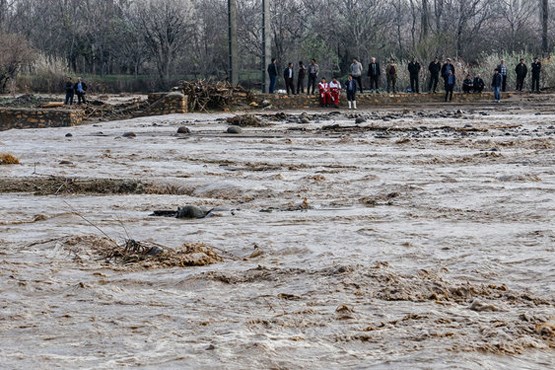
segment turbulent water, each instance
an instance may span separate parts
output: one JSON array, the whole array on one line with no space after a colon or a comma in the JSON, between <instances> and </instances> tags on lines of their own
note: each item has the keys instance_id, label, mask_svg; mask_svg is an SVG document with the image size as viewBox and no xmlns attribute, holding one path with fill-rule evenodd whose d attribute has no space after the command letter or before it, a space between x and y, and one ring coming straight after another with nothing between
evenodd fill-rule
<instances>
[{"instance_id":1,"label":"turbulent water","mask_svg":"<svg viewBox=\"0 0 555 370\"><path fill-rule=\"evenodd\" d=\"M67 128L15 130L0 132L0 151L15 154L22 164L0 166L0 258L2 265L0 272L0 357L3 368L208 368L245 369L383 368L548 369L555 363L555 113L540 114L510 108L460 112L406 111L367 113L367 121L355 126L353 117L333 115L310 116L310 124L297 123L295 117L265 117L268 127L245 127L240 135L226 134L225 115L180 115L138 119ZM179 266L118 262L99 253L97 247L111 238L121 244L126 238L174 249L186 243L206 243L222 258L204 266ZM189 219L150 216L153 210L174 210L186 204L214 208L207 218ZM176 135L178 126L189 126L191 135ZM131 130L137 137L121 137Z\"/></svg>"}]
</instances>

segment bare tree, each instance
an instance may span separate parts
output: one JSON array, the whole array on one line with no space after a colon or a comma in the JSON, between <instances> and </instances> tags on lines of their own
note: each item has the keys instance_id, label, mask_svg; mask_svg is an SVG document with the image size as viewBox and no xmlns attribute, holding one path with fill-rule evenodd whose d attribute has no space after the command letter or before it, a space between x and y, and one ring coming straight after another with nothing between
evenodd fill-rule
<instances>
[{"instance_id":1,"label":"bare tree","mask_svg":"<svg viewBox=\"0 0 555 370\"><path fill-rule=\"evenodd\" d=\"M193 10L189 1L171 0L143 0L137 3L137 11L143 37L155 63L161 87L167 87L169 83L171 74L173 70L176 55L188 40L189 33L191 32L191 22Z\"/></svg>"},{"instance_id":2,"label":"bare tree","mask_svg":"<svg viewBox=\"0 0 555 370\"><path fill-rule=\"evenodd\" d=\"M541 23L542 27L541 36L542 41L541 46L542 52L547 55L548 51L548 32L549 10L549 0L540 0L541 5L540 10L541 8Z\"/></svg>"},{"instance_id":3,"label":"bare tree","mask_svg":"<svg viewBox=\"0 0 555 370\"><path fill-rule=\"evenodd\" d=\"M7 91L8 83L15 80L19 72L23 66L32 62L35 56L34 52L29 45L25 38L19 35L11 34L0 34L0 93L4 93Z\"/></svg>"}]
</instances>

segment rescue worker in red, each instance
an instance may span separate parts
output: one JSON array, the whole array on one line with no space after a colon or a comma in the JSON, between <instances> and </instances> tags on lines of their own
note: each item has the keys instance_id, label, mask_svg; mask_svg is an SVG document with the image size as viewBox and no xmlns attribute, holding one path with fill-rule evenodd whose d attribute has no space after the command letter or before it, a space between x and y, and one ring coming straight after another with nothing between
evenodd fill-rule
<instances>
[{"instance_id":1,"label":"rescue worker in red","mask_svg":"<svg viewBox=\"0 0 555 370\"><path fill-rule=\"evenodd\" d=\"M330 93L332 102L336 108L340 107L339 106L339 101L341 89L341 85L339 81L334 77L330 83L329 84Z\"/></svg>"},{"instance_id":2,"label":"rescue worker in red","mask_svg":"<svg viewBox=\"0 0 555 370\"><path fill-rule=\"evenodd\" d=\"M322 78L320 84L319 82L318 86L320 97L320 105L323 107L328 107L331 102L331 97L329 84L327 82L325 78Z\"/></svg>"}]
</instances>

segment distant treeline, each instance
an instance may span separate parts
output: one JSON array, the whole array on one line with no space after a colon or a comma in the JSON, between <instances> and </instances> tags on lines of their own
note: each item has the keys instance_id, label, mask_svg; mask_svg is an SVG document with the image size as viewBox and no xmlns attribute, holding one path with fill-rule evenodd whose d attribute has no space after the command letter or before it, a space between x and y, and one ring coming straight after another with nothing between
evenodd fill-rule
<instances>
[{"instance_id":1,"label":"distant treeline","mask_svg":"<svg viewBox=\"0 0 555 370\"><path fill-rule=\"evenodd\" d=\"M94 76L125 75L134 78L104 79L109 86L143 90L169 88L177 77L226 79L228 64L227 16L228 0L0 0L0 50L12 51L0 56L0 88L4 90L15 87L8 82L19 72L52 82L30 83L27 76L21 81L25 86L56 85L56 77L83 75ZM285 63L316 58L322 70L329 74L345 74L354 56L366 64L373 55L382 61L392 57L402 61L414 56L426 63L435 56L455 58L469 64L475 64L486 54L501 53L523 53L545 56L552 50L553 22L549 15L553 5L547 0L271 0L272 53L284 67ZM238 30L241 70L255 72L241 74L242 82L255 86L260 77L261 63L261 0L238 0ZM16 38L19 51L3 44ZM13 53L24 51L26 47L33 52L19 57Z\"/></svg>"}]
</instances>

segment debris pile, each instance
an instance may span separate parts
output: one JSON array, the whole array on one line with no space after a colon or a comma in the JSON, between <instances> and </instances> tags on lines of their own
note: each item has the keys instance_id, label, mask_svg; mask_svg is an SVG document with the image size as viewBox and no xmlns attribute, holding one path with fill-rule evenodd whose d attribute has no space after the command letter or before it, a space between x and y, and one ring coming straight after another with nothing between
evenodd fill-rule
<instances>
[{"instance_id":1,"label":"debris pile","mask_svg":"<svg viewBox=\"0 0 555 370\"><path fill-rule=\"evenodd\" d=\"M204 243L186 243L175 249L165 247L156 243L137 241L133 239L127 239L121 244L106 236L88 235L77 235L58 240L56 244L56 249L70 252L74 261L81 264L95 263L95 261L102 261L115 269L123 268L127 270L159 269L164 268L194 266L203 266L223 261L223 259L214 248Z\"/></svg>"},{"instance_id":2,"label":"debris pile","mask_svg":"<svg viewBox=\"0 0 555 370\"><path fill-rule=\"evenodd\" d=\"M0 165L20 164L19 160L17 157L10 153L0 153Z\"/></svg>"},{"instance_id":3,"label":"debris pile","mask_svg":"<svg viewBox=\"0 0 555 370\"><path fill-rule=\"evenodd\" d=\"M189 111L193 112L195 111L206 112L210 109L228 109L231 107L239 105L243 103L247 105L253 101L254 97L250 91L246 90L240 86L234 86L225 81L212 82L201 80L195 81L185 81L181 82L178 88L183 94L188 96L189 107Z\"/></svg>"}]
</instances>

